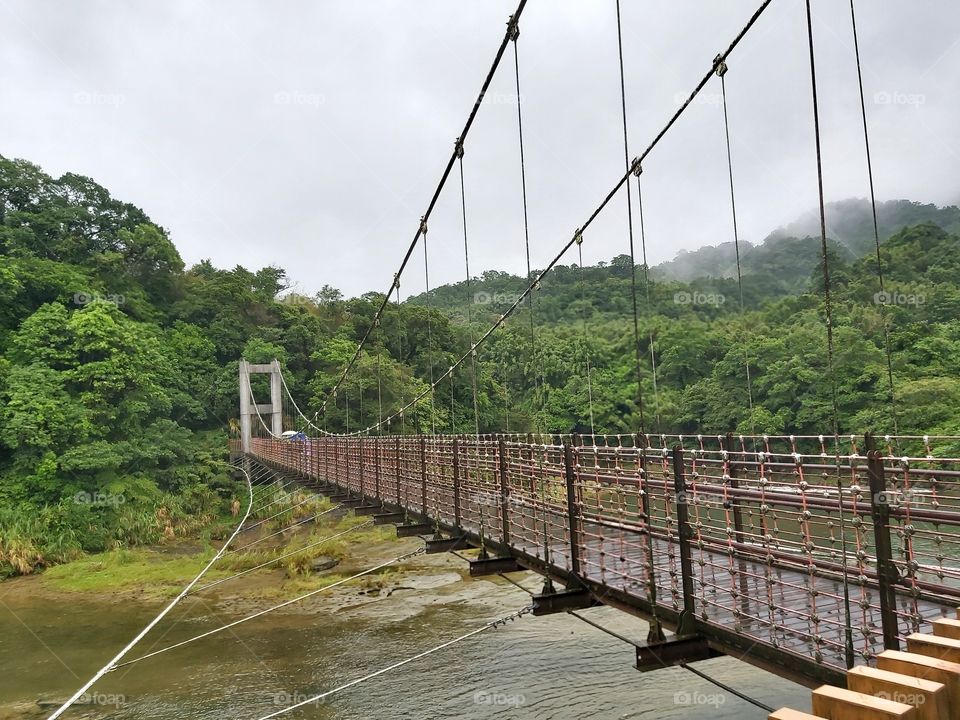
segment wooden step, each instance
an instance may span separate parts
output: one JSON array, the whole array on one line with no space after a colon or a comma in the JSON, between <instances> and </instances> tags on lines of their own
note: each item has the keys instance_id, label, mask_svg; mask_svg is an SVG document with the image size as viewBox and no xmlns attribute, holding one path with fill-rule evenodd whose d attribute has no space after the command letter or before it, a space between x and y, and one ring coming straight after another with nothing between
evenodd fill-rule
<instances>
[{"instance_id":1,"label":"wooden step","mask_svg":"<svg viewBox=\"0 0 960 720\"><path fill-rule=\"evenodd\" d=\"M916 709L910 705L824 684L812 692L812 709L814 714L832 720L916 720Z\"/></svg>"},{"instance_id":2,"label":"wooden step","mask_svg":"<svg viewBox=\"0 0 960 720\"><path fill-rule=\"evenodd\" d=\"M768 715L768 720L828 720L824 718L788 708L784 707Z\"/></svg>"},{"instance_id":3,"label":"wooden step","mask_svg":"<svg viewBox=\"0 0 960 720\"><path fill-rule=\"evenodd\" d=\"M877 655L877 668L945 684L948 697L948 707L949 713L947 717L960 718L960 663L954 663L919 654L893 650L886 650Z\"/></svg>"},{"instance_id":4,"label":"wooden step","mask_svg":"<svg viewBox=\"0 0 960 720\"><path fill-rule=\"evenodd\" d=\"M940 720L948 717L948 699L945 685L939 682L866 666L857 666L847 672L847 686L849 690L907 704L917 708L916 720Z\"/></svg>"},{"instance_id":5,"label":"wooden step","mask_svg":"<svg viewBox=\"0 0 960 720\"><path fill-rule=\"evenodd\" d=\"M950 638L956 640L960 640L960 619L940 618L932 621L933 634L937 636Z\"/></svg>"},{"instance_id":6,"label":"wooden step","mask_svg":"<svg viewBox=\"0 0 960 720\"><path fill-rule=\"evenodd\" d=\"M960 641L938 636L920 633L913 633L907 637L907 651L916 653L955 663L960 662Z\"/></svg>"}]
</instances>

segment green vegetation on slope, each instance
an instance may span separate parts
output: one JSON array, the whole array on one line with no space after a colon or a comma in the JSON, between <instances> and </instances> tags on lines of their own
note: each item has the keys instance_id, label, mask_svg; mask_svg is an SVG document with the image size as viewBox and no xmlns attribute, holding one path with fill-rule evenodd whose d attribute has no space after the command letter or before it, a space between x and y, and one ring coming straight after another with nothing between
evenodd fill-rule
<instances>
[{"instance_id":1,"label":"green vegetation on slope","mask_svg":"<svg viewBox=\"0 0 960 720\"><path fill-rule=\"evenodd\" d=\"M207 261L186 269L167 233L137 208L115 199L94 181L71 173L54 179L29 162L0 158L0 574L22 573L82 555L173 539L228 522L230 504L244 489L227 476L224 450L228 421L236 415L238 358L261 362L278 357L299 406L316 411L366 330L383 295L372 293L348 300L328 285L312 298L290 295L282 268L220 270ZM645 286L643 268L637 268L645 426L648 431L812 433L829 432L832 420L817 239L773 235L746 266L743 314L737 284L714 258L706 269L716 277L658 278ZM875 261L860 240L831 243L839 416L842 432L888 432L894 429L886 384L884 321L889 328L901 431L960 434L960 297L955 210L906 204L883 220L886 229L906 218L935 220L896 229L882 250L889 297L878 300ZM537 347L530 345L528 307L522 307L477 355L479 429L589 431L591 398L597 432L636 432L641 426L634 355L630 259L622 255L593 267L558 266L535 294ZM378 418L378 392L387 415L429 387L430 368L445 369L510 305L526 281L490 270L471 282L444 286L388 310L335 405L320 418L332 431L368 427ZM391 425L389 431L474 431L473 394L469 363L444 384L435 404L426 402ZM847 217L837 224L859 239L863 222ZM751 412L745 378L749 363L753 401ZM649 357L657 361L656 393Z\"/></svg>"}]
</instances>

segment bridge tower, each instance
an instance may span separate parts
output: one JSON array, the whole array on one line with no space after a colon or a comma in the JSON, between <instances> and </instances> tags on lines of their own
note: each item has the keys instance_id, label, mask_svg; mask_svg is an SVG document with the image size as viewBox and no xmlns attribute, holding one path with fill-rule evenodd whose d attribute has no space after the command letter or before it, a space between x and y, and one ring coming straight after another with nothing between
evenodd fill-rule
<instances>
[{"instance_id":1,"label":"bridge tower","mask_svg":"<svg viewBox=\"0 0 960 720\"><path fill-rule=\"evenodd\" d=\"M269 426L272 433L279 436L283 432L282 421L282 393L280 367L278 359L266 364L252 364L241 358L239 365L239 381L241 446L243 453L249 453L252 428L255 414L259 414ZM251 374L270 374L270 403L255 404L250 385Z\"/></svg>"}]
</instances>

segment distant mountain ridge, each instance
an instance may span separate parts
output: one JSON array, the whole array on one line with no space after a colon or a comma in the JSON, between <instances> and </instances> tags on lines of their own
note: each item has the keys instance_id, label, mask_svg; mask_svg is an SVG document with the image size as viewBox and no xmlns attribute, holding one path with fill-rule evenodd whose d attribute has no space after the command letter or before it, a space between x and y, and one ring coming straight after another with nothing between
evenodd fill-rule
<instances>
[{"instance_id":1,"label":"distant mountain ridge","mask_svg":"<svg viewBox=\"0 0 960 720\"><path fill-rule=\"evenodd\" d=\"M808 278L819 258L820 221L818 210L811 210L790 223L773 231L759 244L740 242L740 262L742 275L765 273L774 274L784 285L792 285L794 281ZM871 207L868 199L853 198L826 204L827 235L838 252L854 260L874 250L874 237ZM732 278L736 276L736 253L733 241L713 246L706 246L693 251L682 251L674 258L651 268L652 277L687 282L704 277ZM891 200L877 204L877 217L880 240L884 241L905 227L925 223L935 224L949 233L960 233L960 208L954 205L941 207L907 200Z\"/></svg>"}]
</instances>

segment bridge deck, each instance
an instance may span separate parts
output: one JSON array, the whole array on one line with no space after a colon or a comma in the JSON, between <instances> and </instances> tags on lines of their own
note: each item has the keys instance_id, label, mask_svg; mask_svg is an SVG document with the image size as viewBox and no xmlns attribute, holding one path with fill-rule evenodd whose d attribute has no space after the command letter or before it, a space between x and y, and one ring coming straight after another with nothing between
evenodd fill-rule
<instances>
[{"instance_id":1,"label":"bridge deck","mask_svg":"<svg viewBox=\"0 0 960 720\"><path fill-rule=\"evenodd\" d=\"M521 563L571 582L586 584L598 599L651 615L650 576L656 588L656 613L671 628L683 621L726 651L801 680L836 680L851 664L871 664L883 649L902 645L910 633L928 631L933 618L953 616L960 599L960 461L951 458L915 457L876 452L868 457L852 446L842 458L797 440L764 438L758 451L745 438L709 441L657 436L635 446L548 436L326 438L300 442L254 439L251 456L272 466L333 483L376 502L404 509L415 516L519 558Z\"/></svg>"}]
</instances>

